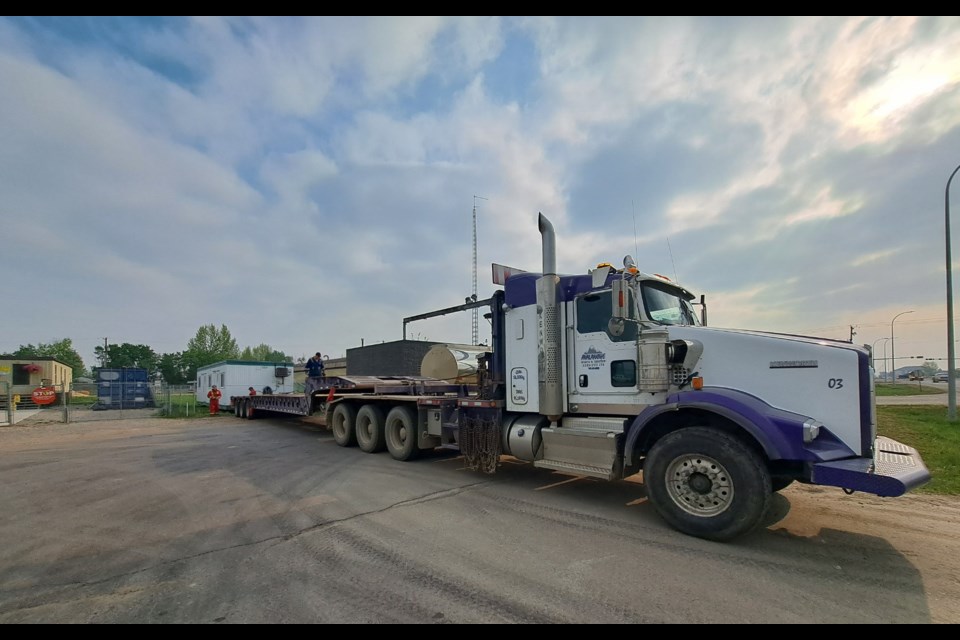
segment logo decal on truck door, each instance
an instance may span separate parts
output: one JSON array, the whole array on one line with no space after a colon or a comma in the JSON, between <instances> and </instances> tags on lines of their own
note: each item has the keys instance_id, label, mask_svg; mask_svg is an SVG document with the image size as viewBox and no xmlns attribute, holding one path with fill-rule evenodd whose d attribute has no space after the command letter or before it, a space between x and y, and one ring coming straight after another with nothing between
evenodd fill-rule
<instances>
[{"instance_id":1,"label":"logo decal on truck door","mask_svg":"<svg viewBox=\"0 0 960 640\"><path fill-rule=\"evenodd\" d=\"M605 353L597 350L595 347L591 346L580 356L581 366L584 368L590 370L600 370L605 364Z\"/></svg>"}]
</instances>

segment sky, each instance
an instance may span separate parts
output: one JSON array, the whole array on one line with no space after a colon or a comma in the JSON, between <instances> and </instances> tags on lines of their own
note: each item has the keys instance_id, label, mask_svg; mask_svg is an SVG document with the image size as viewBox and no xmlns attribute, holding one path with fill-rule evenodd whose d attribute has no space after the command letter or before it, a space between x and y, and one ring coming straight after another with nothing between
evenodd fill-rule
<instances>
[{"instance_id":1,"label":"sky","mask_svg":"<svg viewBox=\"0 0 960 640\"><path fill-rule=\"evenodd\" d=\"M348 348L402 339L404 318L460 304L473 293L475 218L477 297L492 295L491 263L540 272L542 261L537 215L543 213L556 228L558 272L580 273L631 254L642 271L663 274L706 298L711 326L796 333L866 343L904 367L918 354L947 368L946 183L960 162L960 17L349 17L299 18L0 17L0 273L0 353L69 338L89 368L103 342L150 345L159 354L183 351L202 325L226 326L241 348L265 343L296 359L318 351L339 358ZM472 342L471 311L408 323L407 338L452 343ZM489 323L480 315L478 339L489 341ZM959 178L952 190L960 212Z\"/></svg>"}]
</instances>

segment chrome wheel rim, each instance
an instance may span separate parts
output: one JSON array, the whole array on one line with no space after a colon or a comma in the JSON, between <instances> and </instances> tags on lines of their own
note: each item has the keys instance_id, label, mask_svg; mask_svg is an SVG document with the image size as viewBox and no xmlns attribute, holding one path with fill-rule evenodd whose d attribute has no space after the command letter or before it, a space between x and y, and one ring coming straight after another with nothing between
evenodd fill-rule
<instances>
[{"instance_id":1,"label":"chrome wheel rim","mask_svg":"<svg viewBox=\"0 0 960 640\"><path fill-rule=\"evenodd\" d=\"M696 455L684 455L673 460L667 468L665 480L669 496L678 507L692 515L702 517L716 516L729 508L734 499L734 486L730 475L723 465L708 456Z\"/></svg>"}]
</instances>

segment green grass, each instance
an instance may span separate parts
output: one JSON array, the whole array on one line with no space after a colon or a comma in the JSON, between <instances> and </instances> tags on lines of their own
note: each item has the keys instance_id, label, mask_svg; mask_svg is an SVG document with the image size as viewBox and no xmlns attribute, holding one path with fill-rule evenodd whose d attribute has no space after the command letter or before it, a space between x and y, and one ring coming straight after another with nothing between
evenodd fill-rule
<instances>
[{"instance_id":1,"label":"green grass","mask_svg":"<svg viewBox=\"0 0 960 640\"><path fill-rule=\"evenodd\" d=\"M208 406L197 403L196 396L192 393L184 393L180 394L170 394L169 399L169 406L166 398L158 398L158 407L160 410L161 417L174 418L194 418L209 415Z\"/></svg>"},{"instance_id":2,"label":"green grass","mask_svg":"<svg viewBox=\"0 0 960 640\"><path fill-rule=\"evenodd\" d=\"M88 406L97 402L97 396L95 395L84 396L75 394L71 394L67 403L72 406Z\"/></svg>"},{"instance_id":3,"label":"green grass","mask_svg":"<svg viewBox=\"0 0 960 640\"><path fill-rule=\"evenodd\" d=\"M895 384L889 383L875 383L876 396L904 396L917 395L940 394L946 393L946 385L937 385L925 381L921 382L913 381L903 381Z\"/></svg>"},{"instance_id":4,"label":"green grass","mask_svg":"<svg viewBox=\"0 0 960 640\"><path fill-rule=\"evenodd\" d=\"M917 449L933 479L927 484L913 491L920 493L950 495L960 495L960 422L949 423L947 419L946 407L938 406L877 406L878 434L901 442Z\"/></svg>"}]
</instances>

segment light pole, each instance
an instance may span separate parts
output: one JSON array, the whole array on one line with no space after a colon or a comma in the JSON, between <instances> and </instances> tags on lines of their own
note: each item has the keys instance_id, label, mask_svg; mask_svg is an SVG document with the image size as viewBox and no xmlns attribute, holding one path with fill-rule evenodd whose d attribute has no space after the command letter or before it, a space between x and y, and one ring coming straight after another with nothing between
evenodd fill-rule
<instances>
[{"instance_id":1,"label":"light pole","mask_svg":"<svg viewBox=\"0 0 960 640\"><path fill-rule=\"evenodd\" d=\"M875 371L876 372L875 360L874 353L876 343L880 341L881 340L889 340L889 338L879 338L873 342L871 349L871 356L873 363ZM886 347L886 343L884 343L884 348Z\"/></svg>"},{"instance_id":2,"label":"light pole","mask_svg":"<svg viewBox=\"0 0 960 640\"><path fill-rule=\"evenodd\" d=\"M894 323L897 318L905 314L912 313L913 309L909 311L902 312L893 317L891 324L891 334L890 338L891 350L891 359L892 379L894 384L896 384L895 350L894 331Z\"/></svg>"},{"instance_id":3,"label":"light pole","mask_svg":"<svg viewBox=\"0 0 960 640\"><path fill-rule=\"evenodd\" d=\"M887 376L886 348L889 342L889 338L886 338L884 344L884 354L883 358L884 366L884 380L886 380Z\"/></svg>"},{"instance_id":4,"label":"light pole","mask_svg":"<svg viewBox=\"0 0 960 640\"><path fill-rule=\"evenodd\" d=\"M956 422L956 383L954 375L955 367L955 351L953 309L952 269L950 223L949 190L952 179L960 169L959 164L950 175L946 184L945 193L945 223L947 310L948 354L948 421Z\"/></svg>"}]
</instances>

